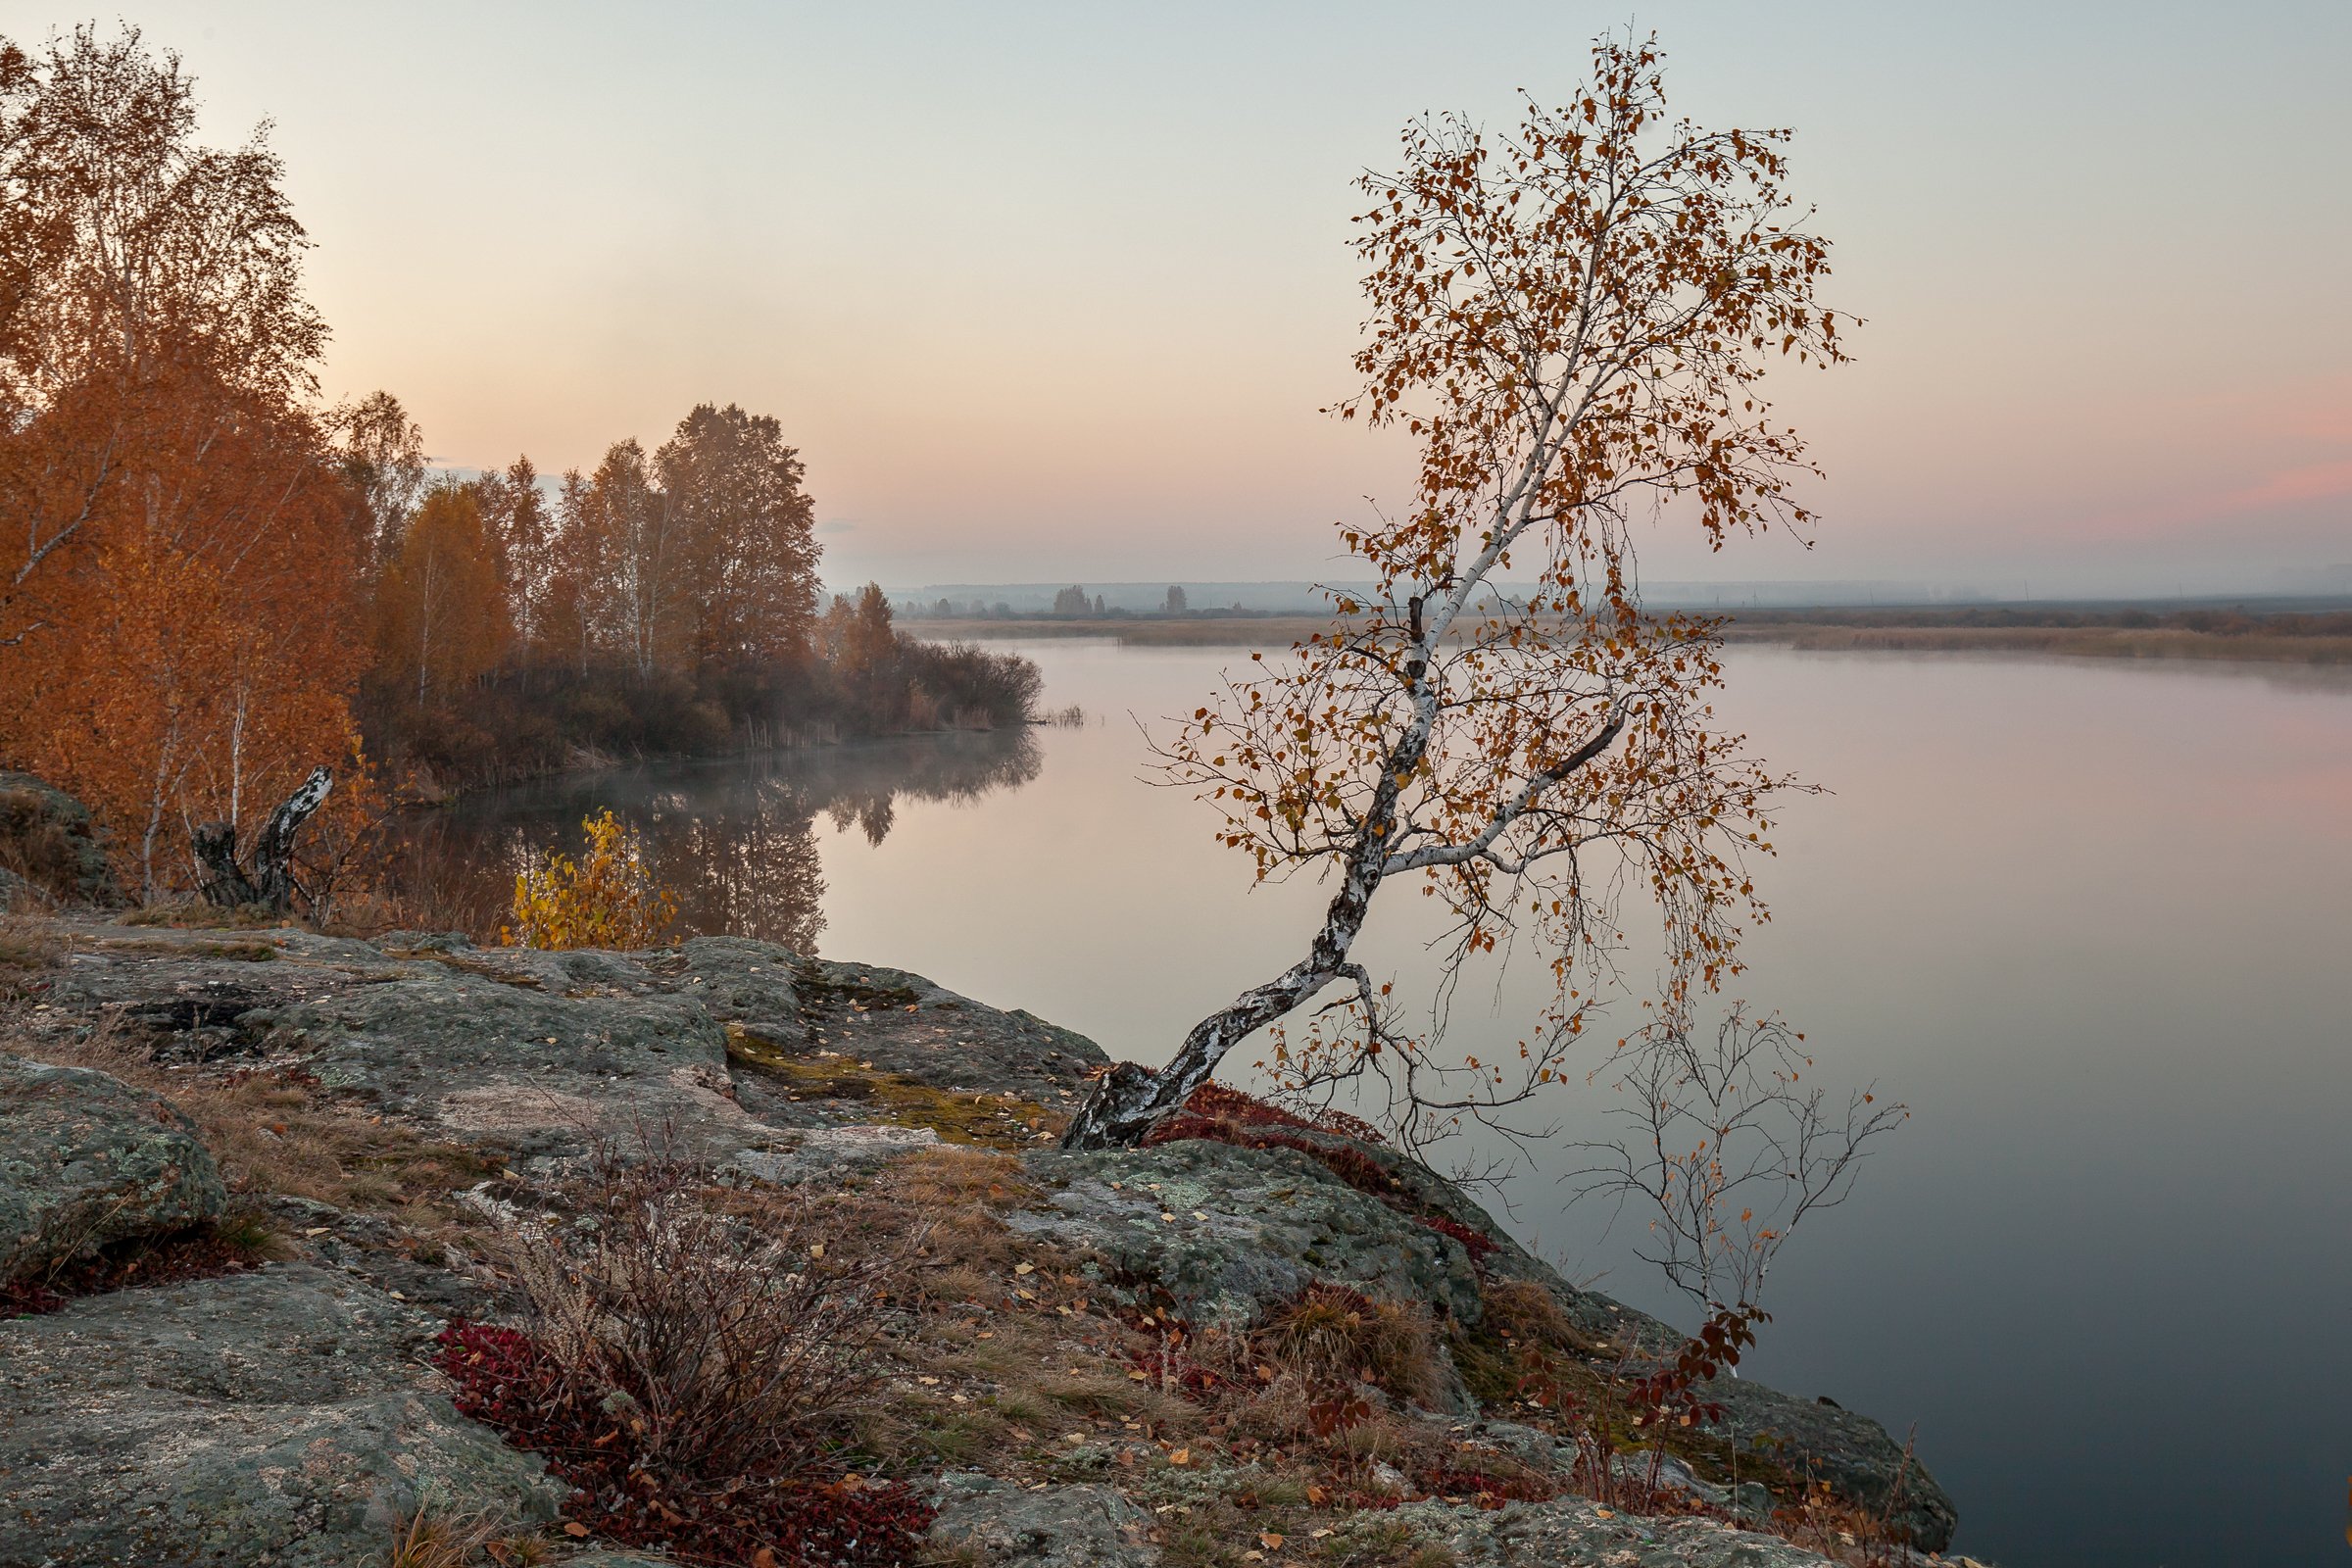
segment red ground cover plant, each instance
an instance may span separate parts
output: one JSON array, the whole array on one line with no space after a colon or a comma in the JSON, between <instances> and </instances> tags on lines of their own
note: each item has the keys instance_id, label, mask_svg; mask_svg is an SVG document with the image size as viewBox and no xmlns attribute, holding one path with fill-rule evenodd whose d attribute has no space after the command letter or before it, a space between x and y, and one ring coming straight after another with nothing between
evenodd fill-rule
<instances>
[{"instance_id":1,"label":"red ground cover plant","mask_svg":"<svg viewBox=\"0 0 2352 1568\"><path fill-rule=\"evenodd\" d=\"M251 1242L243 1236L206 1226L164 1237L118 1244L93 1256L65 1263L35 1276L0 1285L0 1317L46 1314L60 1309L73 1298L131 1288L220 1277L257 1267L262 1260Z\"/></svg>"},{"instance_id":2,"label":"red ground cover plant","mask_svg":"<svg viewBox=\"0 0 2352 1568\"><path fill-rule=\"evenodd\" d=\"M633 1546L660 1548L688 1561L768 1568L886 1568L906 1562L934 1513L905 1483L870 1483L854 1474L833 1478L771 1473L691 1477L658 1476L640 1467L643 1447L624 1403L610 1412L576 1387L560 1363L527 1335L512 1328L457 1322L439 1335L439 1364L458 1386L457 1409L498 1431L514 1446L545 1456L551 1472L575 1489L564 1511L582 1530Z\"/></svg>"},{"instance_id":3,"label":"red ground cover plant","mask_svg":"<svg viewBox=\"0 0 2352 1568\"><path fill-rule=\"evenodd\" d=\"M1499 1245L1490 1237L1465 1224L1443 1215L1421 1215L1421 1223L1454 1240L1463 1246L1474 1264L1483 1267L1486 1259L1499 1250Z\"/></svg>"},{"instance_id":4,"label":"red ground cover plant","mask_svg":"<svg viewBox=\"0 0 2352 1568\"><path fill-rule=\"evenodd\" d=\"M1212 1082L1197 1088L1182 1111L1153 1127L1142 1142L1146 1148L1186 1140L1207 1140L1245 1148L1294 1150L1323 1163L1349 1186L1386 1201L1403 1199L1403 1189L1379 1161L1358 1149L1345 1145L1329 1146L1301 1134L1317 1133L1374 1143L1381 1141L1375 1130L1357 1118L1327 1109L1310 1119L1247 1094Z\"/></svg>"}]
</instances>

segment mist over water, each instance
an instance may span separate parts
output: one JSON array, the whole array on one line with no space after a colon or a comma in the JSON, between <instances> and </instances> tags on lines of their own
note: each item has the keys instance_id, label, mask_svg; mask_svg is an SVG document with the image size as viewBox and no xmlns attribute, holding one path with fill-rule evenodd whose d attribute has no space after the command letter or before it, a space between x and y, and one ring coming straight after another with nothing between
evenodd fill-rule
<instances>
[{"instance_id":1,"label":"mist over water","mask_svg":"<svg viewBox=\"0 0 2352 1568\"><path fill-rule=\"evenodd\" d=\"M1835 1086L1873 1080L1915 1113L1871 1161L1848 1204L1808 1221L1776 1269L1752 1375L1799 1395L1825 1394L1906 1432L1962 1508L1959 1549L2011 1565L2340 1562L2345 1476L2352 1468L2352 676L2293 668L1802 653L1737 648L1726 714L1769 760L1834 792L1791 801L1759 879L1776 918L1751 936L1740 996L1801 1028ZM1311 883L1250 889L1247 858L1213 845L1209 809L1150 782L1142 718L1191 710L1235 652L1054 641L1022 648L1045 668L1048 706L1082 705L1085 727L904 742L577 779L466 803L436 830L474 848L492 893L524 849L573 837L582 811L609 804L642 823L694 929L731 929L916 971L995 1004L1026 1007L1132 1058L1162 1060L1193 1020L1297 957L1325 894ZM1543 1172L1514 1183L1505 1222L1573 1276L1680 1322L1690 1316L1636 1257L1638 1218L1562 1212L1558 1187ZM1460 988L1447 1039L1463 1049L1509 1047L1544 992L1542 966L1528 955ZM1378 907L1361 956L1417 999L1434 971L1418 897ZM1570 1137L1599 1131L1595 1098L1578 1086L1558 1106Z\"/></svg>"}]
</instances>

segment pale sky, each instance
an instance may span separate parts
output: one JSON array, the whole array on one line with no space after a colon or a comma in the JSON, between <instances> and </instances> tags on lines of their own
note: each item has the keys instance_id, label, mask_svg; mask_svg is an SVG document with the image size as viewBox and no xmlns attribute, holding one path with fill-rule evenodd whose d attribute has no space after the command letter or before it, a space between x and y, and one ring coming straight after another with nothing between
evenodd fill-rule
<instances>
[{"instance_id":1,"label":"pale sky","mask_svg":"<svg viewBox=\"0 0 2352 1568\"><path fill-rule=\"evenodd\" d=\"M776 414L807 459L835 582L1338 576L1332 523L1404 492L1404 448L1316 413L1348 392L1359 304L1348 237L1355 172L1389 163L1408 116L1453 108L1505 126L1516 87L1563 100L1583 74L1590 35L1629 18L1661 33L1675 107L1706 122L1793 125L1796 186L1838 247L1830 303L1867 318L1852 368L1784 379L1776 394L1829 469L1816 550L1761 541L1709 561L1667 536L1643 556L1651 576L2009 581L2042 592L2264 587L2352 557L2352 0L2212 3L1802 3L1176 5L336 5L158 1L121 10L198 76L209 139L233 142L267 117L312 237L311 290L336 333L324 375L332 395L394 390L447 465L587 466L623 435L656 444L698 400ZM0 0L0 31L30 44L76 14Z\"/></svg>"}]
</instances>

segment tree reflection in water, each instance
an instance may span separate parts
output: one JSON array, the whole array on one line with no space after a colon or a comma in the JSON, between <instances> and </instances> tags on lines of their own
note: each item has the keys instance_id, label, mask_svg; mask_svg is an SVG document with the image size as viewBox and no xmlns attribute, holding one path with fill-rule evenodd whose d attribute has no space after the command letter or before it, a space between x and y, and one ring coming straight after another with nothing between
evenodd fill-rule
<instances>
[{"instance_id":1,"label":"tree reflection in water","mask_svg":"<svg viewBox=\"0 0 2352 1568\"><path fill-rule=\"evenodd\" d=\"M679 895L678 936L734 934L768 941L807 955L817 950L825 886L814 825L822 813L839 833L856 826L872 846L882 844L895 822L899 799L960 804L1028 783L1039 773L1043 755L1029 731L954 732L688 763L660 763L558 778L467 798L452 808L412 819L401 835L394 875L408 903L434 925L470 931L477 940L495 940L518 870L548 849L576 852L582 818L609 808L641 833L656 875Z\"/></svg>"}]
</instances>

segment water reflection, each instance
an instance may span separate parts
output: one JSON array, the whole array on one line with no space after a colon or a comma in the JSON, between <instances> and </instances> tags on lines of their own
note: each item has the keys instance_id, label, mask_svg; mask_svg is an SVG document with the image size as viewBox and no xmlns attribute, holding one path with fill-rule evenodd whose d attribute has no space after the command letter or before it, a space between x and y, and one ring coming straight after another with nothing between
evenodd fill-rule
<instances>
[{"instance_id":1,"label":"water reflection","mask_svg":"<svg viewBox=\"0 0 2352 1568\"><path fill-rule=\"evenodd\" d=\"M406 825L398 876L411 903L428 913L430 923L492 938L506 913L516 873L548 849L576 850L582 818L609 808L640 832L657 877L679 896L679 935L739 934L813 954L824 928L825 880L816 823L823 817L838 834L857 829L869 847L880 847L897 822L900 800L963 806L1035 780L1043 763L1040 747L1027 731L920 736L698 763L665 763L557 778L471 799Z\"/></svg>"}]
</instances>

